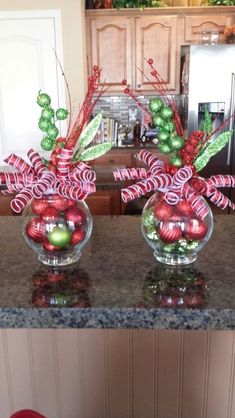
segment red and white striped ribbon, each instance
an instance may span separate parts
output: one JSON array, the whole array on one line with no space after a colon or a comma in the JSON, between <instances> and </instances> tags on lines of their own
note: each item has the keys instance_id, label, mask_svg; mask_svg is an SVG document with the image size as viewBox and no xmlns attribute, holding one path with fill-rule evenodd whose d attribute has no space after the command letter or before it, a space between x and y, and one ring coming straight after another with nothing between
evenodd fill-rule
<instances>
[{"instance_id":1,"label":"red and white striped ribbon","mask_svg":"<svg viewBox=\"0 0 235 418\"><path fill-rule=\"evenodd\" d=\"M8 157L4 159L4 163L5 162L15 168L22 173L30 173L32 167L23 159L12 153Z\"/></svg>"},{"instance_id":2,"label":"red and white striped ribbon","mask_svg":"<svg viewBox=\"0 0 235 418\"><path fill-rule=\"evenodd\" d=\"M33 166L36 176L40 176L43 172L47 170L46 166L39 154L32 149L30 149L27 154L29 158L31 163Z\"/></svg>"},{"instance_id":3,"label":"red and white striped ribbon","mask_svg":"<svg viewBox=\"0 0 235 418\"><path fill-rule=\"evenodd\" d=\"M90 166L82 162L80 162L71 172L68 176L70 180L74 181L78 180L94 182L96 179L96 174L94 170L92 170Z\"/></svg>"},{"instance_id":4,"label":"red and white striped ribbon","mask_svg":"<svg viewBox=\"0 0 235 418\"><path fill-rule=\"evenodd\" d=\"M16 196L11 202L10 204L12 209L15 211L13 212L19 213L23 210L32 197L32 192L31 194L30 186L26 186L20 193L19 192Z\"/></svg>"},{"instance_id":5,"label":"red and white striped ribbon","mask_svg":"<svg viewBox=\"0 0 235 418\"><path fill-rule=\"evenodd\" d=\"M66 150L65 148L61 150L58 160L57 165L57 177L60 179L67 178L68 175L70 170L70 165L73 155L73 150L67 149Z\"/></svg>"},{"instance_id":6,"label":"red and white striped ribbon","mask_svg":"<svg viewBox=\"0 0 235 418\"><path fill-rule=\"evenodd\" d=\"M115 181L132 180L139 180L144 179L147 177L147 173L145 168L127 168L123 169L118 169L113 172L113 173L115 180Z\"/></svg>"}]
</instances>

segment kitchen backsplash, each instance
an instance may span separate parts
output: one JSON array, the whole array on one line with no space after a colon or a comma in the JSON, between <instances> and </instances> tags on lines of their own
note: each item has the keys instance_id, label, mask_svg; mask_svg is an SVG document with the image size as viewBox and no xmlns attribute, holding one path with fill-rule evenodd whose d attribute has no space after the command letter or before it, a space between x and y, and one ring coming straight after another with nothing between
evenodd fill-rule
<instances>
[{"instance_id":1,"label":"kitchen backsplash","mask_svg":"<svg viewBox=\"0 0 235 418\"><path fill-rule=\"evenodd\" d=\"M103 112L103 116L106 117L111 118L118 122L119 125L126 126L131 126L135 125L136 119L142 121L142 111L137 106L135 102L130 97L126 96L103 96L98 100L94 109L94 115L100 112ZM168 97L175 99L178 108L181 109L184 98L182 95L173 95ZM142 104L147 105L150 98L157 95L148 96L139 96L138 99Z\"/></svg>"}]
</instances>

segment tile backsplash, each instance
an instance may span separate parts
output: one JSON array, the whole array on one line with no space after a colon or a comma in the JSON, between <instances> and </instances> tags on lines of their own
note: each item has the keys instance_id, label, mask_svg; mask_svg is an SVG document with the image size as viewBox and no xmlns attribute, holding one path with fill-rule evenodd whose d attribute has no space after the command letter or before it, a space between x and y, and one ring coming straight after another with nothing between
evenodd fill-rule
<instances>
[{"instance_id":1,"label":"tile backsplash","mask_svg":"<svg viewBox=\"0 0 235 418\"><path fill-rule=\"evenodd\" d=\"M142 111L133 100L131 97L118 95L120 96L101 96L97 102L94 109L94 115L100 112L103 112L103 116L106 117L111 118L118 122L119 125L127 126L131 126L135 125L136 119L142 120ZM150 98L157 95L147 96L139 96L138 99L142 104L147 106ZM181 96L177 95L173 96L173 95L168 97L175 100L180 109L181 101Z\"/></svg>"}]
</instances>

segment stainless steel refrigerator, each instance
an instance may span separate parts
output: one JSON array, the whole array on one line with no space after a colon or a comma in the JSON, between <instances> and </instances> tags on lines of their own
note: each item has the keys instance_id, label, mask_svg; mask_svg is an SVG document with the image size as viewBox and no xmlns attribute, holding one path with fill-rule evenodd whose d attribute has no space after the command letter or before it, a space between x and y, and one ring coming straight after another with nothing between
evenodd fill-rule
<instances>
[{"instance_id":1,"label":"stainless steel refrigerator","mask_svg":"<svg viewBox=\"0 0 235 418\"><path fill-rule=\"evenodd\" d=\"M195 130L199 129L203 121L205 106L209 110L213 125L213 131L235 112L235 45L229 44L219 44L217 45L201 45L183 46L181 49L181 96L183 105L181 114L186 135L190 135ZM213 174L230 174L235 175L235 134L227 146L215 156L210 161L204 169L200 172L203 177L208 177ZM222 191L235 202L235 189L223 189ZM231 119L222 130L235 129L234 119Z\"/></svg>"}]
</instances>

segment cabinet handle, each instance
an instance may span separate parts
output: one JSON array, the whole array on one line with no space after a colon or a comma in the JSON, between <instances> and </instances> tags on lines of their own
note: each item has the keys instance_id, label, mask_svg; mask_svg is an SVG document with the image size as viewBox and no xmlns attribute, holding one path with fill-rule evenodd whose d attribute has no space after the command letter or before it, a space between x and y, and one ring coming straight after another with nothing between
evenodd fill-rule
<instances>
[{"instance_id":1,"label":"cabinet handle","mask_svg":"<svg viewBox=\"0 0 235 418\"><path fill-rule=\"evenodd\" d=\"M137 87L140 88L141 88L141 84L138 84Z\"/></svg>"},{"instance_id":2,"label":"cabinet handle","mask_svg":"<svg viewBox=\"0 0 235 418\"><path fill-rule=\"evenodd\" d=\"M114 159L109 159L110 164L111 163L114 163Z\"/></svg>"}]
</instances>

